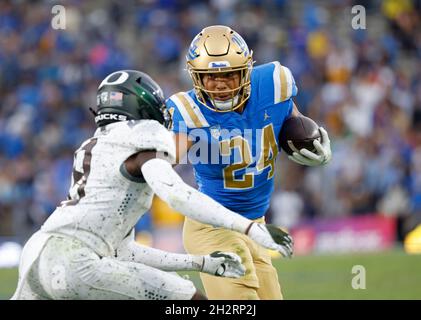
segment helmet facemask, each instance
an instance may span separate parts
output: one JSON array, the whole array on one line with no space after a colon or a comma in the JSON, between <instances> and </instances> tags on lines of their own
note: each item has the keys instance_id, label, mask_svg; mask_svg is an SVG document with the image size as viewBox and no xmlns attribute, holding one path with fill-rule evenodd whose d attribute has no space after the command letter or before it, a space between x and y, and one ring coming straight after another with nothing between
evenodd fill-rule
<instances>
[{"instance_id":1,"label":"helmet facemask","mask_svg":"<svg viewBox=\"0 0 421 320\"><path fill-rule=\"evenodd\" d=\"M233 111L241 107L246 102L250 95L250 80L252 65L250 61L250 65L231 68L205 69L206 70L194 69L189 64L188 70L192 79L197 98L202 103L207 106L205 101L209 101L215 108L214 111L221 112L226 112ZM231 89L221 91L219 90L207 90L203 82L203 77L207 74L224 73L228 73L231 72L240 72L240 83L238 87ZM223 101L213 96L216 94L226 94L231 97Z\"/></svg>"}]
</instances>

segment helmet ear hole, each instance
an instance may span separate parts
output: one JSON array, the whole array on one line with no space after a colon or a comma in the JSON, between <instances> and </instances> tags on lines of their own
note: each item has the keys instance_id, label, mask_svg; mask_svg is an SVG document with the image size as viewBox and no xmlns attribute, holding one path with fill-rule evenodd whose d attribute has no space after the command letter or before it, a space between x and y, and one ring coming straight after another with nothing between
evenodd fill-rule
<instances>
[{"instance_id":1,"label":"helmet ear hole","mask_svg":"<svg viewBox=\"0 0 421 320\"><path fill-rule=\"evenodd\" d=\"M135 81L139 84L141 84L141 77L138 77Z\"/></svg>"}]
</instances>

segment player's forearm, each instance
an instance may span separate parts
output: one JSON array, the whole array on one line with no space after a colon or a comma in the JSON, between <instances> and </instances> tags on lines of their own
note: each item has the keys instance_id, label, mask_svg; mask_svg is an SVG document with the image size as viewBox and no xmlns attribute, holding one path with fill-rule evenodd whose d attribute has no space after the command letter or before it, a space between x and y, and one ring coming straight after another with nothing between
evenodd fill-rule
<instances>
[{"instance_id":1,"label":"player's forearm","mask_svg":"<svg viewBox=\"0 0 421 320\"><path fill-rule=\"evenodd\" d=\"M142 173L145 179L154 192L172 208L193 219L203 223L225 228L243 233L245 233L252 221L237 214L224 207L213 199L184 183L178 175L172 168L170 164L160 159L153 159L145 163L142 167Z\"/></svg>"},{"instance_id":2,"label":"player's forearm","mask_svg":"<svg viewBox=\"0 0 421 320\"><path fill-rule=\"evenodd\" d=\"M172 253L149 247L140 245L133 241L125 242L117 251L117 258L124 261L129 261L144 264L165 271L201 271L203 263L203 256L199 256L187 254L180 254Z\"/></svg>"}]
</instances>

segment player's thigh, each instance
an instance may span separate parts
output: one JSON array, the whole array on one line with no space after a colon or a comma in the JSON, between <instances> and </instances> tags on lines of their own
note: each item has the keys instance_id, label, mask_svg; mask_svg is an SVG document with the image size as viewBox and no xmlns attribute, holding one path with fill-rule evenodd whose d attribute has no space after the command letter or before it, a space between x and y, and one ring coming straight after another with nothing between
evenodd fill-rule
<instances>
[{"instance_id":1,"label":"player's thigh","mask_svg":"<svg viewBox=\"0 0 421 320\"><path fill-rule=\"evenodd\" d=\"M184 223L183 232L183 241L186 251L191 254L209 254L216 250L233 252L247 259L250 257L250 253L244 238L246 236L234 231L222 228L216 228L212 226L198 222L192 219L186 218Z\"/></svg>"},{"instance_id":2,"label":"player's thigh","mask_svg":"<svg viewBox=\"0 0 421 320\"><path fill-rule=\"evenodd\" d=\"M243 264L246 268L246 272L244 276L234 281L226 278L219 279L213 276L202 275L202 281L207 293L209 293L214 298L213 292L220 292L220 282L226 282L225 286L239 286L243 285L245 289L258 287L258 281L252 255L245 236L237 232L221 228L217 228L194 221L190 219L186 219L184 226L184 243L186 251L192 254L208 254L215 251L233 252L240 256Z\"/></svg>"},{"instance_id":3,"label":"player's thigh","mask_svg":"<svg viewBox=\"0 0 421 320\"><path fill-rule=\"evenodd\" d=\"M53 238L46 245L39 259L39 279L44 289L52 299L190 299L196 291L193 283L175 275L138 263L121 261L114 258L105 257L101 258L93 251L77 240L68 238Z\"/></svg>"},{"instance_id":4,"label":"player's thigh","mask_svg":"<svg viewBox=\"0 0 421 320\"><path fill-rule=\"evenodd\" d=\"M245 299L250 300L254 300L259 298L257 292L259 284L256 270L251 253L245 242L241 239L236 238L222 244L214 245L215 246L210 245L208 249L213 251L218 250L228 252L233 252L239 255L246 270L244 276L237 279L217 277L207 274L201 273L201 279L207 295L209 299L237 300L241 300Z\"/></svg>"},{"instance_id":5,"label":"player's thigh","mask_svg":"<svg viewBox=\"0 0 421 320\"><path fill-rule=\"evenodd\" d=\"M183 229L183 243L186 251L191 254L208 254L208 244L212 244L216 241L213 237L212 231L212 227L208 225L193 220L186 217L184 222Z\"/></svg>"},{"instance_id":6,"label":"player's thigh","mask_svg":"<svg viewBox=\"0 0 421 320\"><path fill-rule=\"evenodd\" d=\"M52 236L48 241L42 251L36 263L34 264L32 272L28 276L28 280L32 282L38 281L41 289L51 299L85 299L91 288L87 284L84 278L87 278L96 271L96 266L101 258L92 250L78 240L67 236Z\"/></svg>"},{"instance_id":7,"label":"player's thigh","mask_svg":"<svg viewBox=\"0 0 421 320\"><path fill-rule=\"evenodd\" d=\"M265 300L282 300L283 298L280 284L278 278L277 271L273 266L269 266L265 264L255 263L256 271L259 283L259 287L257 293L260 299Z\"/></svg>"},{"instance_id":8,"label":"player's thigh","mask_svg":"<svg viewBox=\"0 0 421 320\"><path fill-rule=\"evenodd\" d=\"M271 257L268 250L260 246L256 246L256 249L251 251L253 255L254 264L259 283L259 287L257 291L260 299L265 300L279 300L283 298L276 268L273 266Z\"/></svg>"},{"instance_id":9,"label":"player's thigh","mask_svg":"<svg viewBox=\"0 0 421 320\"><path fill-rule=\"evenodd\" d=\"M48 295L42 294L42 289L39 288L40 284L36 281L30 282L32 278L25 278L20 284L19 282L19 286L16 291L11 300L48 300L50 299L46 296Z\"/></svg>"},{"instance_id":10,"label":"player's thigh","mask_svg":"<svg viewBox=\"0 0 421 320\"><path fill-rule=\"evenodd\" d=\"M222 228L215 228L209 225L203 224L186 217L183 230L183 240L186 251L191 254L197 254L204 255L209 254L215 251L226 251L235 253L241 257L243 264L247 267L249 265L252 270L252 256L247 242L244 238L245 236L237 232Z\"/></svg>"}]
</instances>

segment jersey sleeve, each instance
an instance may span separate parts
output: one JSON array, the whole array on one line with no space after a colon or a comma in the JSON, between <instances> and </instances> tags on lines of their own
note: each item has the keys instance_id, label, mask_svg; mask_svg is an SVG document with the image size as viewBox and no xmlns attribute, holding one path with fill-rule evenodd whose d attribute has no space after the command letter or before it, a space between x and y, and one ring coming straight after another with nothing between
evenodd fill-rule
<instances>
[{"instance_id":1,"label":"jersey sleeve","mask_svg":"<svg viewBox=\"0 0 421 320\"><path fill-rule=\"evenodd\" d=\"M186 123L185 122L178 108L174 102L170 97L166 102L167 107L172 118L172 123L170 129L171 130L175 133L186 133L188 132Z\"/></svg>"},{"instance_id":2,"label":"jersey sleeve","mask_svg":"<svg viewBox=\"0 0 421 320\"><path fill-rule=\"evenodd\" d=\"M274 61L273 77L274 89L274 104L286 101L291 98L297 95L298 91L294 78L290 69L286 67L281 65L278 61Z\"/></svg>"},{"instance_id":3,"label":"jersey sleeve","mask_svg":"<svg viewBox=\"0 0 421 320\"><path fill-rule=\"evenodd\" d=\"M176 148L172 132L167 129L161 124L154 120L142 120L140 121L133 121L131 129L131 137L130 142L137 151L146 150L155 150L158 152L163 153L167 157L170 162L175 161L176 157ZM129 123L130 126L130 120Z\"/></svg>"},{"instance_id":4,"label":"jersey sleeve","mask_svg":"<svg viewBox=\"0 0 421 320\"><path fill-rule=\"evenodd\" d=\"M184 133L188 134L192 129L199 128L208 127L209 125L206 119L201 111L199 107L190 96L187 92L180 92L173 95L166 101L167 107L169 111L172 116L173 121L171 130L175 133Z\"/></svg>"}]
</instances>

